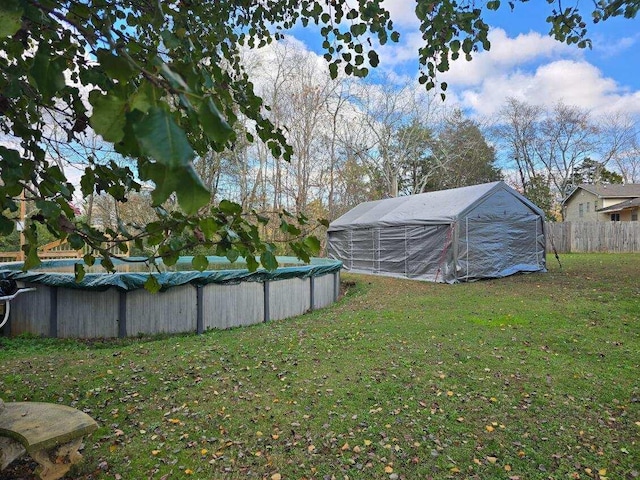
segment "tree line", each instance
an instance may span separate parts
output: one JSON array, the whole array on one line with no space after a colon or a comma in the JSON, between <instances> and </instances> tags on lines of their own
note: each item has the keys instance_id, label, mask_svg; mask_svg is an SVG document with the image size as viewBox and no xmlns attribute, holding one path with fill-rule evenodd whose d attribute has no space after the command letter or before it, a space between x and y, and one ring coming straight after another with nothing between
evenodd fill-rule
<instances>
[{"instance_id":1,"label":"tree line","mask_svg":"<svg viewBox=\"0 0 640 480\"><path fill-rule=\"evenodd\" d=\"M54 238L67 239L74 248L90 247L84 261L90 265L100 256L105 267L111 270L109 238L125 248L130 241L140 250L149 247L148 257L173 262L181 252L199 247L233 259L242 254L254 269L259 261L268 268L274 267L278 231L287 236L287 248L303 259L318 251L318 239L307 235L316 211L330 219L361 200L402 193L412 193L490 179L513 172L527 194L550 189L555 196L566 189L575 167L573 148L528 141L533 134L492 137L482 121L439 107L428 94L392 79L361 83L380 63L376 49L401 38L382 2L307 1L264 2L105 1L101 2L5 0L0 7L0 236L14 233L21 205L27 202L36 208L24 226L26 269L38 264L39 229L45 228ZM470 60L479 49L489 50L487 11L507 8L499 0L478 4L418 0L414 13L424 42L415 51L418 84L444 97L448 85L438 77L458 57ZM636 18L638 2L603 0L587 9L550 4L547 20L553 38L583 48L591 45L586 24L615 17ZM314 25L322 46L322 61L282 44L267 61L252 53L282 40L286 32L299 25ZM140 213L127 219L136 197L151 199L153 216ZM108 216L98 219L103 193L113 198ZM78 196L87 201L86 214L79 218L71 204ZM624 157L614 148L607 159L586 150L604 165ZM548 132L543 116L535 120L534 132ZM207 259L198 254L193 267L206 269ZM515 165L505 168L504 151L509 151ZM560 131L557 144L574 134ZM471 168L471 154L477 155L478 168Z\"/></svg>"},{"instance_id":2,"label":"tree line","mask_svg":"<svg viewBox=\"0 0 640 480\"><path fill-rule=\"evenodd\" d=\"M560 220L559 202L576 185L582 183L632 183L640 180L640 153L636 119L623 113L599 116L563 103L546 108L512 98L507 100L492 121L470 117L409 82L380 78L373 84L341 75L333 81L315 55L294 42L284 41L261 52L246 52L244 60L257 91L271 107L268 115L273 124L282 129L294 150L289 163L277 158L263 142L246 142L246 134L253 135L255 126L246 117L237 127L235 144L221 152L211 152L194 160L195 169L212 195L211 203L229 199L241 205L245 211L255 210L265 216L274 216L283 209L292 213L332 220L362 202L400 195L414 194L504 179L545 210L549 218ZM155 214L148 201L148 192L130 193L127 202L118 202L108 196L90 197L85 209L95 222L116 226L119 221L134 225L152 222ZM273 227L261 231L271 241L283 241L285 232Z\"/></svg>"}]
</instances>

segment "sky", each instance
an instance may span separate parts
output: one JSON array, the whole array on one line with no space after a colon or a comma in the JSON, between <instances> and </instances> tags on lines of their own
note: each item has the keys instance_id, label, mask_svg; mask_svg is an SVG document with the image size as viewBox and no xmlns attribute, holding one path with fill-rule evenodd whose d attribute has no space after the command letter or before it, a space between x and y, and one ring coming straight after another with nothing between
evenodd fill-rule
<instances>
[{"instance_id":1,"label":"sky","mask_svg":"<svg viewBox=\"0 0 640 480\"><path fill-rule=\"evenodd\" d=\"M497 113L508 97L543 106L551 106L559 102L580 107L597 115L618 112L640 115L640 19L630 20L622 18L610 19L598 24L588 23L588 35L593 41L593 49L581 49L558 42L549 36L549 25L544 21L554 7L543 0L532 0L526 3L517 2L513 13L505 3L497 12L486 12L484 19L491 27L489 35L491 50L476 53L471 62L461 59L453 63L449 71L441 76L439 80L448 82L447 101L460 107L470 115L489 119ZM422 41L414 12L415 2L407 0L385 0L384 4L390 12L395 27L401 34L400 42L379 48L381 71L401 77L414 77L417 70L417 51ZM317 32L297 28L290 33L313 51L321 53ZM590 19L590 2L582 2L583 16Z\"/></svg>"}]
</instances>

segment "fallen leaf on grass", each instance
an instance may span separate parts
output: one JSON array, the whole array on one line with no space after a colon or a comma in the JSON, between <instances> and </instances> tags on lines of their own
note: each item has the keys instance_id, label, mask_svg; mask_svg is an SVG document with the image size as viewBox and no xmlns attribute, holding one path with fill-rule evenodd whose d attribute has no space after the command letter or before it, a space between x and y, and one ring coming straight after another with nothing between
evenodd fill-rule
<instances>
[{"instance_id":1,"label":"fallen leaf on grass","mask_svg":"<svg viewBox=\"0 0 640 480\"><path fill-rule=\"evenodd\" d=\"M498 461L497 457L491 456L487 456L486 459L489 463L494 464Z\"/></svg>"},{"instance_id":2,"label":"fallen leaf on grass","mask_svg":"<svg viewBox=\"0 0 640 480\"><path fill-rule=\"evenodd\" d=\"M389 474L393 472L393 470L392 466L388 465L384 468L385 473Z\"/></svg>"}]
</instances>

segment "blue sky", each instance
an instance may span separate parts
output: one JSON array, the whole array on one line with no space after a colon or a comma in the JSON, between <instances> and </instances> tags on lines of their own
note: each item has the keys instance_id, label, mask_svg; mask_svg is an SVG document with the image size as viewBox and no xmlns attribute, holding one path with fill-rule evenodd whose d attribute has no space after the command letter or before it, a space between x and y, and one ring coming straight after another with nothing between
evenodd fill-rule
<instances>
[{"instance_id":1,"label":"blue sky","mask_svg":"<svg viewBox=\"0 0 640 480\"><path fill-rule=\"evenodd\" d=\"M589 38L593 39L593 48L589 50L565 45L554 40L548 35L549 27L545 20L553 7L543 0L533 0L526 3L517 3L513 13L505 3L498 12L486 12L485 19L491 26L490 38L492 45L490 52L478 52L470 63L463 59L453 63L451 70L440 78L449 84L448 102L456 104L472 114L482 117L493 117L508 96L536 104L549 106L561 101L602 115L618 111L640 116L640 20L610 19L595 25L588 21ZM381 59L380 69L398 76L414 77L417 65L417 50L421 41L414 13L415 2L407 0L385 0L385 4L390 11L396 27L401 32L401 42L378 49ZM314 51L320 52L317 34L299 29L290 32ZM583 15L590 20L590 2L582 2Z\"/></svg>"}]
</instances>

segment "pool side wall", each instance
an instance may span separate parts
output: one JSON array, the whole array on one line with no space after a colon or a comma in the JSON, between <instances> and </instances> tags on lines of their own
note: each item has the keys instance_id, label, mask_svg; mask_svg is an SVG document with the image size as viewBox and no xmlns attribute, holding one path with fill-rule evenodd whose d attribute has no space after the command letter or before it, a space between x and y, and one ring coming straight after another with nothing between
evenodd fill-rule
<instances>
[{"instance_id":1,"label":"pool side wall","mask_svg":"<svg viewBox=\"0 0 640 480\"><path fill-rule=\"evenodd\" d=\"M111 288L105 291L89 291L25 283L25 287L36 287L36 291L23 294L12 301L10 319L4 330L5 335L14 336L27 333L39 336L66 338L107 338L168 333L202 332L211 329L222 329L250 325L267 321L284 319L303 314L311 310L327 307L337 300L339 291L339 272L314 277L271 280L264 282L245 282L237 284L209 284L202 286L187 284L170 288L164 292L153 294L141 289L126 292Z\"/></svg>"}]
</instances>

